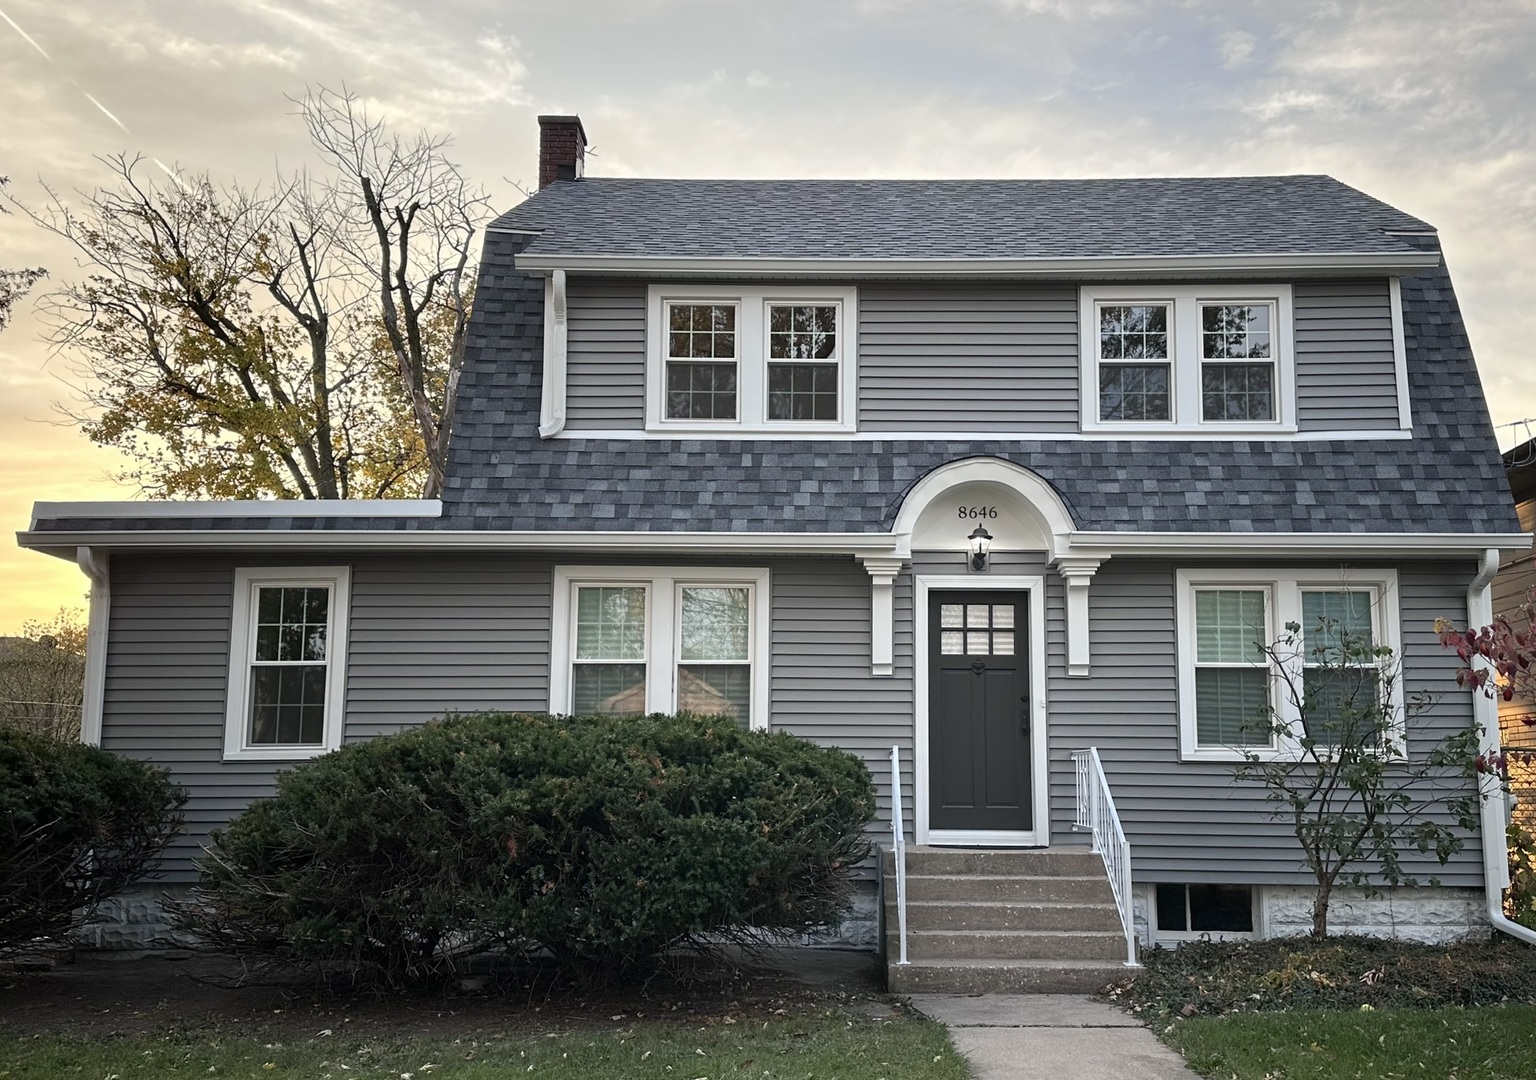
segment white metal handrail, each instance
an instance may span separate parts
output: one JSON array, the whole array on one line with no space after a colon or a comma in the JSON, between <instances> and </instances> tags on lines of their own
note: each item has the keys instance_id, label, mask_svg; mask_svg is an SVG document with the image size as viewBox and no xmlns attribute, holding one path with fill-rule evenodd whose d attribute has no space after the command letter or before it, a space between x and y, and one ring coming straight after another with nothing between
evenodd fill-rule
<instances>
[{"instance_id":1,"label":"white metal handrail","mask_svg":"<svg viewBox=\"0 0 1536 1080\"><path fill-rule=\"evenodd\" d=\"M1091 830L1093 851L1101 855L1122 923L1127 943L1127 966L1138 967L1131 883L1130 848L1117 813L1097 748L1072 751L1076 780L1076 828Z\"/></svg>"},{"instance_id":2,"label":"white metal handrail","mask_svg":"<svg viewBox=\"0 0 1536 1080\"><path fill-rule=\"evenodd\" d=\"M899 748L895 745L891 749L891 786L893 854L899 948L898 965L908 965L907 950L905 859L905 846L899 763Z\"/></svg>"}]
</instances>

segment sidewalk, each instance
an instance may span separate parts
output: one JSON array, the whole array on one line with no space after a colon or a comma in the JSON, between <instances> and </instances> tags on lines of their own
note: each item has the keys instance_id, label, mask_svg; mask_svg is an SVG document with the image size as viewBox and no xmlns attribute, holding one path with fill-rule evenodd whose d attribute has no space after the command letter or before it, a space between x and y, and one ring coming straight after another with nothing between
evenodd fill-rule
<instances>
[{"instance_id":1,"label":"sidewalk","mask_svg":"<svg viewBox=\"0 0 1536 1080\"><path fill-rule=\"evenodd\" d=\"M1074 995L984 995L980 996L914 995L910 999L918 1011L947 1025L956 1048L968 1059L978 1080L1196 1080L1178 1054L1159 1043L1145 1026L1115 1007Z\"/></svg>"}]
</instances>

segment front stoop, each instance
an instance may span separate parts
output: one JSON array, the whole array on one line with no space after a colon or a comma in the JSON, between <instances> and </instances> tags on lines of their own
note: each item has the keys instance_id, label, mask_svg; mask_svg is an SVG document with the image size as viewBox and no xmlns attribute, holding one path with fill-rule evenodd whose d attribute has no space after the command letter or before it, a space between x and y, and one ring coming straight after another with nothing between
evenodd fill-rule
<instances>
[{"instance_id":1,"label":"front stoop","mask_svg":"<svg viewBox=\"0 0 1536 1080\"><path fill-rule=\"evenodd\" d=\"M1125 938L1100 855L1081 849L985 850L909 847L906 854L907 936L909 964L900 966L893 856L882 851L886 971L891 993L1087 993L1125 976Z\"/></svg>"}]
</instances>

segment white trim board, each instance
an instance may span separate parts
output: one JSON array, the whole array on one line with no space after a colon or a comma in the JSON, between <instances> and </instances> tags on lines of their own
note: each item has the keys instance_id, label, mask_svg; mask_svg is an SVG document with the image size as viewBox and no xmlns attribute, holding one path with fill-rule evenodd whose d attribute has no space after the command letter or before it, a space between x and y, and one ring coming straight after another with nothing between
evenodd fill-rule
<instances>
[{"instance_id":1,"label":"white trim board","mask_svg":"<svg viewBox=\"0 0 1536 1080\"><path fill-rule=\"evenodd\" d=\"M194 518L207 519L251 518L262 519L289 518L439 518L442 513L442 500L292 500L61 501L42 501L34 503L31 528L35 529L37 520L67 518L156 519Z\"/></svg>"},{"instance_id":2,"label":"white trim board","mask_svg":"<svg viewBox=\"0 0 1536 1080\"><path fill-rule=\"evenodd\" d=\"M612 531L608 532L460 530L127 530L30 531L16 534L19 546L74 560L76 547L146 551L255 549L393 551L404 550L586 552L655 552L716 555L826 554L879 557L897 555L909 538L895 533L793 533ZM1489 548L1525 553L1533 546L1531 533L1264 533L1075 531L1067 535L1060 557L1203 555L1255 556L1284 550L1289 556L1428 557L1447 555L1479 556Z\"/></svg>"},{"instance_id":3,"label":"white trim board","mask_svg":"<svg viewBox=\"0 0 1536 1080\"><path fill-rule=\"evenodd\" d=\"M919 845L992 846L1046 846L1049 842L1048 705L1045 628L1046 584L1043 576L1012 576L985 574L915 575L913 621L914 661L914 801L915 843ZM1029 594L1029 651L1031 710L1032 830L1025 832L930 830L929 746L928 595L930 591L965 590L1021 591Z\"/></svg>"},{"instance_id":4,"label":"white trim board","mask_svg":"<svg viewBox=\"0 0 1536 1080\"><path fill-rule=\"evenodd\" d=\"M1405 337L1405 328L1400 277L1394 276L1389 279L1389 298L1399 425L1401 431L1411 433L1412 419Z\"/></svg>"},{"instance_id":5,"label":"white trim board","mask_svg":"<svg viewBox=\"0 0 1536 1080\"><path fill-rule=\"evenodd\" d=\"M932 441L955 442L1055 443L1070 442L1225 442L1252 443L1390 441L1412 439L1412 432L1395 428L1356 430L1267 430L1261 434L1243 430L1159 430L1139 428L1135 431L1099 430L1089 432L1037 430L982 431L908 430L810 431L782 430L775 427L769 439L761 432L693 435L680 431L645 431L638 429L562 429L553 439L611 442L673 440L695 437L726 440L737 438L754 441L834 441L906 443Z\"/></svg>"},{"instance_id":6,"label":"white trim board","mask_svg":"<svg viewBox=\"0 0 1536 1080\"><path fill-rule=\"evenodd\" d=\"M1364 274L1377 276L1410 275L1439 264L1439 253L1408 251L1323 253L1287 252L1201 256L1092 256L1036 258L877 258L693 257L520 253L513 258L519 271L540 275L558 270L585 273L642 274L655 277L770 276L861 278L926 277L961 279L1054 277L1103 278L1197 276L1273 276Z\"/></svg>"}]
</instances>

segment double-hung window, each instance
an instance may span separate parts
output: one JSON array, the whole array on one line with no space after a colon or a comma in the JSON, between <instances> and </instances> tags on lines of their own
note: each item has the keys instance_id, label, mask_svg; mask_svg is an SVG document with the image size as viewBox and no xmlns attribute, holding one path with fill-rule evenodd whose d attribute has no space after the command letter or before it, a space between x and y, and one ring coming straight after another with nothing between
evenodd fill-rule
<instances>
[{"instance_id":1,"label":"double-hung window","mask_svg":"<svg viewBox=\"0 0 1536 1080\"><path fill-rule=\"evenodd\" d=\"M1293 384L1291 294L1289 286L1209 286L1163 287L1118 286L1084 287L1080 293L1082 320L1082 429L1131 435L1189 431L1267 434L1295 431L1295 393Z\"/></svg>"},{"instance_id":2,"label":"double-hung window","mask_svg":"<svg viewBox=\"0 0 1536 1080\"><path fill-rule=\"evenodd\" d=\"M1395 571L1385 570L1306 570L1195 569L1178 571L1177 628L1179 664L1181 755L1187 759L1235 760L1250 752L1275 753L1307 735L1324 746L1336 741L1342 725L1367 723L1383 731L1393 753L1402 753L1402 694L1395 680L1384 686L1388 657L1376 655L1381 645L1400 655ZM1302 628L1289 644L1289 624Z\"/></svg>"},{"instance_id":3,"label":"double-hung window","mask_svg":"<svg viewBox=\"0 0 1536 1080\"><path fill-rule=\"evenodd\" d=\"M231 654L225 736L226 759L301 760L340 746L344 699L349 573L346 567L237 569L232 611Z\"/></svg>"},{"instance_id":4,"label":"double-hung window","mask_svg":"<svg viewBox=\"0 0 1536 1080\"><path fill-rule=\"evenodd\" d=\"M855 423L856 349L856 290L851 288L694 286L673 288L653 285L649 292L648 430L714 435L774 432L852 431Z\"/></svg>"},{"instance_id":5,"label":"double-hung window","mask_svg":"<svg viewBox=\"0 0 1536 1080\"><path fill-rule=\"evenodd\" d=\"M556 573L551 710L558 713L631 715L682 711L706 715L727 715L749 728L767 726L768 572L757 568L662 568L558 567Z\"/></svg>"}]
</instances>

